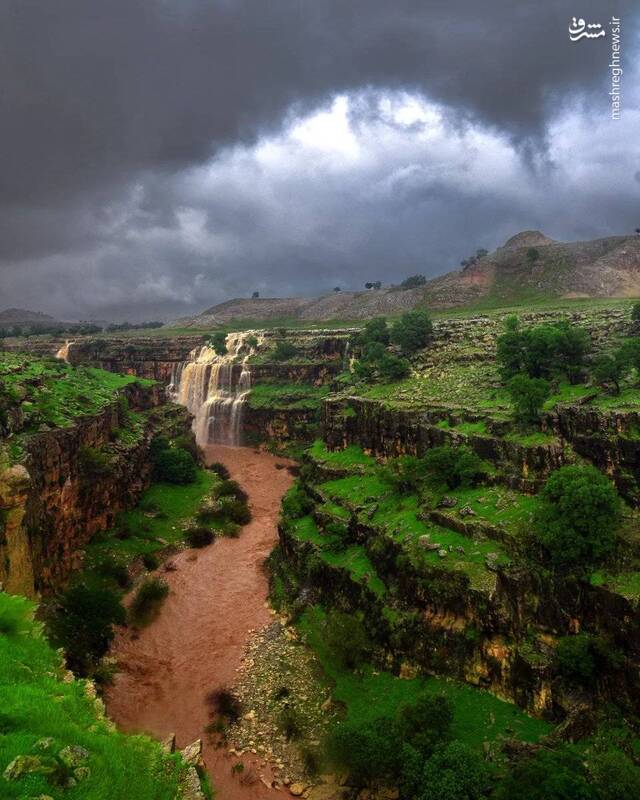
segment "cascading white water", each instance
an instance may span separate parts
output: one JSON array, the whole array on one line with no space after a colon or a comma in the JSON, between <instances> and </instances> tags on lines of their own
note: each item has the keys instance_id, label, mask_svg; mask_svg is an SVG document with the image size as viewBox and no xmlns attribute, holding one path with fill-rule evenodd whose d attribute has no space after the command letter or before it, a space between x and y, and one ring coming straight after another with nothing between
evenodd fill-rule
<instances>
[{"instance_id":1,"label":"cascading white water","mask_svg":"<svg viewBox=\"0 0 640 800\"><path fill-rule=\"evenodd\" d=\"M262 338L256 331L228 334L226 340L227 353L219 356L212 347L205 345L192 351L190 360L179 365L175 371L168 391L174 401L186 406L195 416L194 427L197 442L201 445L218 444L238 446L241 441L242 411L251 388L251 375L247 360L256 350Z\"/></svg>"},{"instance_id":2,"label":"cascading white water","mask_svg":"<svg viewBox=\"0 0 640 800\"><path fill-rule=\"evenodd\" d=\"M64 345L60 347L56 354L56 358L64 361L68 363L69 351L70 346L75 343L72 341L66 340Z\"/></svg>"}]
</instances>

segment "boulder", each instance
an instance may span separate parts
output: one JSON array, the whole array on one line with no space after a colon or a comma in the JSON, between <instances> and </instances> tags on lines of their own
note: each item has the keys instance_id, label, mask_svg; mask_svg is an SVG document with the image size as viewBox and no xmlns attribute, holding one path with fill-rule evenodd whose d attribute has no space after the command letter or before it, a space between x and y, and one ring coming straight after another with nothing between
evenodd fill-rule
<instances>
[{"instance_id":1,"label":"boulder","mask_svg":"<svg viewBox=\"0 0 640 800\"><path fill-rule=\"evenodd\" d=\"M202 766L202 739L198 739L186 746L182 751L182 758L190 766Z\"/></svg>"}]
</instances>

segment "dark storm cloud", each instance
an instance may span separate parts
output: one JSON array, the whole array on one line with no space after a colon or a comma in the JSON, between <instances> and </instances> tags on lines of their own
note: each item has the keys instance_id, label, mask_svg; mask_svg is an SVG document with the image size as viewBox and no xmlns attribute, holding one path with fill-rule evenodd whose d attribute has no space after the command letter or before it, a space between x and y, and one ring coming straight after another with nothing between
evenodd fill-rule
<instances>
[{"instance_id":1,"label":"dark storm cloud","mask_svg":"<svg viewBox=\"0 0 640 800\"><path fill-rule=\"evenodd\" d=\"M80 276L97 293L96 306L117 308L122 292L102 290L111 281L125 288L141 277L157 307L198 304L183 282L209 270L213 258L188 252L169 235L180 226L177 214L182 177L238 142L249 144L278 131L286 115L303 115L338 92L351 92L363 99L350 109L355 123L369 126L376 114L375 94L382 89L419 93L446 106L453 127L467 123L492 128L531 153L545 144L549 121L568 103L586 97L606 114L602 98L594 99L606 82L607 40L569 44L567 26L574 14L605 24L612 13L623 17L625 47L635 42L636 21L631 0L529 3L502 0L326 0L251 0L5 0L0 9L0 291L17 303L15 287L27 291L24 269L34 271L28 299L37 298L37 286L50 286L58 308L77 290L72 276ZM251 281L257 253L274 253L260 262L264 270L280 271L283 257L299 265L297 289L314 285L305 275L316 268L316 257L300 242L288 242L285 216L275 219L266 193L259 201L220 206L209 222L233 240L233 253L225 251L223 261ZM326 196L322 207L313 201L318 188L307 180L299 198L327 216L308 234L348 267L369 255L361 239L337 230L334 212L342 203ZM396 229L396 251L423 237L408 224ZM231 234L246 227L263 234L254 251ZM387 209L386 203L366 210L373 228ZM435 200L428 212L438 216L433 185L411 190ZM337 253L320 234L323 227L344 244ZM239 287L216 273L216 294ZM84 294L68 308L90 308ZM153 242L144 232L164 230ZM241 169L229 182L242 181ZM435 250L447 250L439 240Z\"/></svg>"}]
</instances>

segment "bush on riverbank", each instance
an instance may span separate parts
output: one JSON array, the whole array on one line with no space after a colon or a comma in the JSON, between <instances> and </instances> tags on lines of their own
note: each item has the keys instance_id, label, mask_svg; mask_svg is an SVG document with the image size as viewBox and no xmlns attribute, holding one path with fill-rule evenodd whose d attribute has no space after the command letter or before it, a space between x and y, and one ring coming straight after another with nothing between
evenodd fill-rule
<instances>
[{"instance_id":1,"label":"bush on riverbank","mask_svg":"<svg viewBox=\"0 0 640 800\"><path fill-rule=\"evenodd\" d=\"M106 653L115 635L114 626L124 624L126 619L125 611L116 592L112 589L94 581L72 584L67 590L60 594L47 611L47 629L53 645L63 648L69 668L79 676L93 676L98 668L101 660Z\"/></svg>"},{"instance_id":2,"label":"bush on riverbank","mask_svg":"<svg viewBox=\"0 0 640 800\"><path fill-rule=\"evenodd\" d=\"M162 579L152 577L144 580L137 590L129 609L129 620L137 627L143 627L151 623L158 613L164 601L169 593L169 585Z\"/></svg>"},{"instance_id":3,"label":"bush on riverbank","mask_svg":"<svg viewBox=\"0 0 640 800\"><path fill-rule=\"evenodd\" d=\"M180 793L180 779L184 769L177 755L164 755L159 744L144 736L130 736L116 732L102 716L89 695L85 681L63 681L64 672L59 655L48 644L42 635L41 625L33 621L33 605L24 599L0 592L0 750L0 796L5 800L20 800L33 797L72 798L76 800L96 800L103 797L112 800L131 800L132 790L136 800L174 800ZM75 778L76 785L67 789L55 783L62 776ZM81 760L71 775L65 763L71 756Z\"/></svg>"}]
</instances>

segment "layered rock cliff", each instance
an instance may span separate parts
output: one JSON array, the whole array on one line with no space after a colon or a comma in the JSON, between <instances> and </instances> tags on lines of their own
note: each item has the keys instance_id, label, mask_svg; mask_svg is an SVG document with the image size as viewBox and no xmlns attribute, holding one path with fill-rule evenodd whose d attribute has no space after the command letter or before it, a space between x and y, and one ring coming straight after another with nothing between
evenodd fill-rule
<instances>
[{"instance_id":1,"label":"layered rock cliff","mask_svg":"<svg viewBox=\"0 0 640 800\"><path fill-rule=\"evenodd\" d=\"M190 435L191 418L185 408L165 404L161 387L132 383L122 388L109 404L98 413L81 417L71 426L43 431L25 437L21 463L5 468L0 474L0 581L7 591L31 596L59 585L82 560L82 548L96 532L111 527L118 512L135 504L150 482L149 442L158 431L171 435Z\"/></svg>"}]
</instances>

